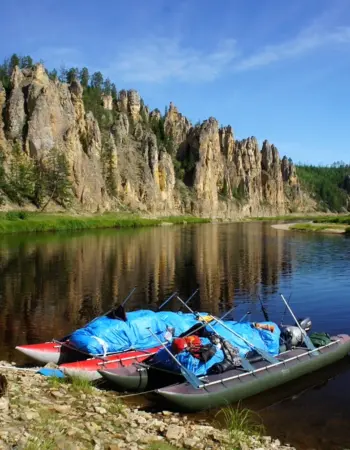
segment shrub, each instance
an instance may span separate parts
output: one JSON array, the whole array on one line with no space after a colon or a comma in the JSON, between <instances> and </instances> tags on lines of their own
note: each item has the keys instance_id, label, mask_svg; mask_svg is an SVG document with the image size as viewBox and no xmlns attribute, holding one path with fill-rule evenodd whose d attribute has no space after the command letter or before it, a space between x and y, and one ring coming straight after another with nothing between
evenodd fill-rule
<instances>
[{"instance_id":1,"label":"shrub","mask_svg":"<svg viewBox=\"0 0 350 450\"><path fill-rule=\"evenodd\" d=\"M28 213L25 211L8 211L5 216L6 220L24 220L28 218Z\"/></svg>"}]
</instances>

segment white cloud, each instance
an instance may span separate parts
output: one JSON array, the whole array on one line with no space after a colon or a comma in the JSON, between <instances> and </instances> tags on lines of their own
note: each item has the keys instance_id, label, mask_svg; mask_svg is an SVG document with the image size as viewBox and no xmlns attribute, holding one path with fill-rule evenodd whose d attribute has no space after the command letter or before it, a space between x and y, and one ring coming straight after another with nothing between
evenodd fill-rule
<instances>
[{"instance_id":1,"label":"white cloud","mask_svg":"<svg viewBox=\"0 0 350 450\"><path fill-rule=\"evenodd\" d=\"M244 55L239 49L235 40L229 39L221 42L216 49L209 51L196 49L189 46L182 46L179 39L157 38L129 43L117 55L114 63L104 69L103 72L128 82L136 82L159 83L174 80L185 82L208 82L216 80L226 73L231 72L246 71L264 67L279 62L306 55L313 51L330 46L350 44L350 27L340 27L329 30L314 24L301 32L295 37L282 43L266 46L251 55Z\"/></svg>"},{"instance_id":2,"label":"white cloud","mask_svg":"<svg viewBox=\"0 0 350 450\"><path fill-rule=\"evenodd\" d=\"M137 42L127 46L116 58L116 62L107 69L109 73L113 72L121 78L128 81L163 82L172 79L189 82L208 81L212 81L220 76L227 69L237 56L236 44L234 40L229 39L221 42L215 50L211 51L199 50L189 47L182 47L178 40L163 38L157 38L149 41Z\"/></svg>"},{"instance_id":3,"label":"white cloud","mask_svg":"<svg viewBox=\"0 0 350 450\"><path fill-rule=\"evenodd\" d=\"M253 55L246 57L239 61L234 70L248 70L269 65L275 62L301 56L315 50L331 44L350 44L350 27L340 27L330 31L324 31L311 28L302 32L295 38L280 44L268 46L265 47Z\"/></svg>"}]
</instances>

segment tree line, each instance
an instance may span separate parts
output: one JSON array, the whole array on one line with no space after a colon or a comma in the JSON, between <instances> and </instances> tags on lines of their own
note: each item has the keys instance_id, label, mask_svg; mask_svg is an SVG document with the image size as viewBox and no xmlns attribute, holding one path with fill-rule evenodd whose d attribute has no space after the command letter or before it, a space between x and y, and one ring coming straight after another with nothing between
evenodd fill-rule
<instances>
[{"instance_id":1,"label":"tree line","mask_svg":"<svg viewBox=\"0 0 350 450\"><path fill-rule=\"evenodd\" d=\"M73 199L73 188L70 178L70 173L68 161L64 153L59 151L55 148L50 151L45 161L41 160L34 160L28 157L23 151L19 145L15 144L11 156L9 167L5 168L5 158L4 153L0 147L0 204L4 204L5 196L11 201L22 207L26 202L30 202L43 211L52 200L64 208L69 207Z\"/></svg>"},{"instance_id":2,"label":"tree line","mask_svg":"<svg viewBox=\"0 0 350 450\"><path fill-rule=\"evenodd\" d=\"M350 192L347 192L345 183L346 177L350 175L350 165L342 162L337 162L329 166L297 165L297 174L302 185L309 192L314 193L316 200L320 202L324 209L329 209L336 212L340 212L345 209L349 209L349 196Z\"/></svg>"}]
</instances>

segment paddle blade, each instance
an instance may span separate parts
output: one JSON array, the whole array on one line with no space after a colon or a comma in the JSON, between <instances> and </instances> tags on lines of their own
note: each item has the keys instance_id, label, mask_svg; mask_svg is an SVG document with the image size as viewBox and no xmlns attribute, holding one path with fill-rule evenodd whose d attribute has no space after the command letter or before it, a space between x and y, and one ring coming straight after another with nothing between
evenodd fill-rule
<instances>
[{"instance_id":1,"label":"paddle blade","mask_svg":"<svg viewBox=\"0 0 350 450\"><path fill-rule=\"evenodd\" d=\"M272 364L278 363L279 361L274 357L265 351L258 348L254 348L254 350L262 356L262 358L263 358Z\"/></svg>"},{"instance_id":2,"label":"paddle blade","mask_svg":"<svg viewBox=\"0 0 350 450\"><path fill-rule=\"evenodd\" d=\"M244 370L248 371L246 372L250 372L254 371L254 368L253 367L247 359L243 358L241 358L241 364Z\"/></svg>"},{"instance_id":3,"label":"paddle blade","mask_svg":"<svg viewBox=\"0 0 350 450\"><path fill-rule=\"evenodd\" d=\"M304 337L304 341L309 351L310 350L317 350L313 352L314 355L319 355L319 352L315 347L308 335L305 332Z\"/></svg>"},{"instance_id":4,"label":"paddle blade","mask_svg":"<svg viewBox=\"0 0 350 450\"><path fill-rule=\"evenodd\" d=\"M198 389L201 385L202 384L198 377L194 374L182 367L181 369L181 373L184 377L194 388Z\"/></svg>"}]
</instances>

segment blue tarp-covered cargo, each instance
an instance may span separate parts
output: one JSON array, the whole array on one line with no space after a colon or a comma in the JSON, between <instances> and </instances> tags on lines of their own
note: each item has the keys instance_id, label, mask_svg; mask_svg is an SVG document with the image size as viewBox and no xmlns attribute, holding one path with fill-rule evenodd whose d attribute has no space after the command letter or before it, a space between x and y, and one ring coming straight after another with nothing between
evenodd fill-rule
<instances>
[{"instance_id":1,"label":"blue tarp-covered cargo","mask_svg":"<svg viewBox=\"0 0 350 450\"><path fill-rule=\"evenodd\" d=\"M206 362L204 362L193 356L188 351L184 351L176 355L176 358L183 366L196 375L199 376L205 375L207 372L214 364L222 362L224 358L223 350L217 349L214 355ZM153 358L151 364L175 372L180 372L180 368L178 364L171 358L165 349L161 349ZM206 345L210 343L209 339L205 338L201 338L202 345ZM171 350L171 345L169 345L167 349Z\"/></svg>"},{"instance_id":2,"label":"blue tarp-covered cargo","mask_svg":"<svg viewBox=\"0 0 350 450\"><path fill-rule=\"evenodd\" d=\"M273 322L259 322L260 325L273 327L274 331L273 332L263 329L256 328L252 326L252 323L248 322L238 323L240 322L226 321L225 325L241 336L247 341L254 346L269 353L274 356L279 353L280 330L277 324ZM228 340L233 346L238 348L240 356L244 356L247 352L251 350L251 347L220 324L216 322L214 328L218 335ZM207 331L213 331L208 326Z\"/></svg>"},{"instance_id":3,"label":"blue tarp-covered cargo","mask_svg":"<svg viewBox=\"0 0 350 450\"><path fill-rule=\"evenodd\" d=\"M168 327L173 327L175 330L175 337L186 331L198 322L193 314L178 313L165 311L159 312L155 312L147 310L140 310L133 312L126 313L127 320L125 322L119 319L103 316L91 322L84 327L73 332L70 338L70 342L81 351L94 355L100 355L110 353L116 353L132 349L143 350L160 345L156 338L152 336L147 328L151 328L152 332L155 334L164 342L164 335Z\"/></svg>"},{"instance_id":4,"label":"blue tarp-covered cargo","mask_svg":"<svg viewBox=\"0 0 350 450\"><path fill-rule=\"evenodd\" d=\"M274 356L278 355L279 351L280 330L276 323L270 322L259 322L259 324L273 327L273 332L268 330L256 328L249 322L241 323L230 321L225 321L225 325L234 331L248 341L255 347L260 349ZM224 352L219 348L217 348L215 354L206 362L200 360L194 356L188 351L184 351L176 355L176 359L186 368L198 376L205 375L214 364L224 361ZM213 326L218 335L227 340L239 351L239 356L244 357L252 348L241 339L221 325L217 323ZM161 350L153 358L152 363L160 367L176 372L180 372L180 368L172 358L171 359L166 350ZM206 338L201 338L202 346L211 342ZM211 327L206 327L209 332L213 331ZM167 347L171 351L171 344Z\"/></svg>"}]
</instances>

